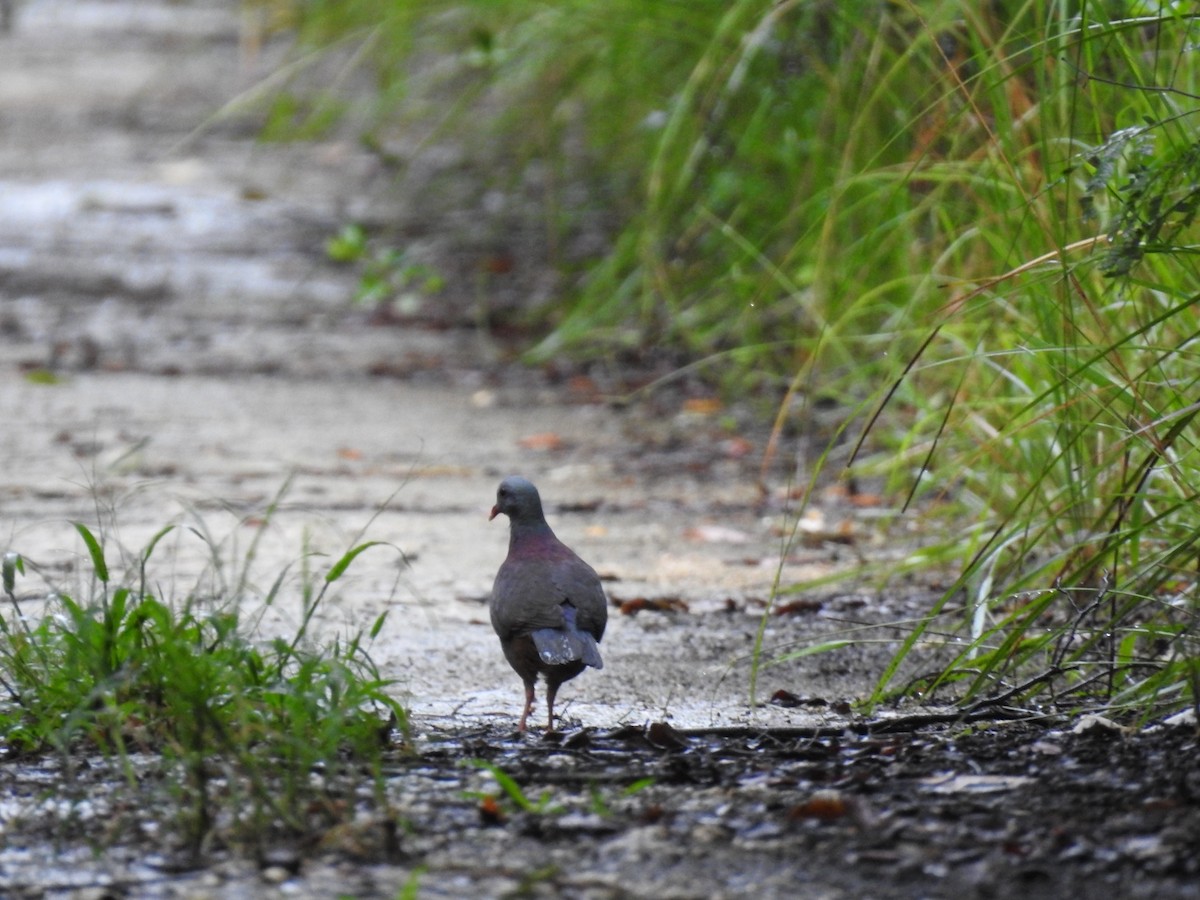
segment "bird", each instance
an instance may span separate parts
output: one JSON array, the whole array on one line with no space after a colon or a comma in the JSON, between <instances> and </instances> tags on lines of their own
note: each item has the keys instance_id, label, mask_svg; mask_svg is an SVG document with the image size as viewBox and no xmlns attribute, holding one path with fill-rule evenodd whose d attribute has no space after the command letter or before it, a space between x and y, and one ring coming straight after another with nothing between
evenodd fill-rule
<instances>
[{"instance_id":1,"label":"bird","mask_svg":"<svg viewBox=\"0 0 1200 900\"><path fill-rule=\"evenodd\" d=\"M517 729L524 733L535 699L535 684L539 673L545 678L549 732L554 729L554 703L560 685L589 667L604 668L598 645L607 623L607 600L597 572L556 537L545 518L538 489L523 476L509 476L500 483L489 521L504 513L510 519L510 538L507 556L497 573L489 603L490 618L506 658L525 685L525 704Z\"/></svg>"}]
</instances>

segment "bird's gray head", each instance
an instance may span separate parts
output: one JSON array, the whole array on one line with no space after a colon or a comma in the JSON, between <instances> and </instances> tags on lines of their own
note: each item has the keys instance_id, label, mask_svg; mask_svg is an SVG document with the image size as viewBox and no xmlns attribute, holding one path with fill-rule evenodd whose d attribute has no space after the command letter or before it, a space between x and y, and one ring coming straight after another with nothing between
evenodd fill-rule
<instances>
[{"instance_id":1,"label":"bird's gray head","mask_svg":"<svg viewBox=\"0 0 1200 900\"><path fill-rule=\"evenodd\" d=\"M520 476L509 476L502 481L497 490L497 501L490 514L489 520L500 514L505 514L514 522L526 522L539 521L544 518L539 494L535 486L528 480Z\"/></svg>"}]
</instances>

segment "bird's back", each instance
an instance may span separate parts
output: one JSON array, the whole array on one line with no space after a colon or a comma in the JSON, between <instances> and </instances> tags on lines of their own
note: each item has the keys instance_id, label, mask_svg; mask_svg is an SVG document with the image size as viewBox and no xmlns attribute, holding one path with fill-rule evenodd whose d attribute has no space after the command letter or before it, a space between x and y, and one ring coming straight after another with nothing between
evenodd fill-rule
<instances>
[{"instance_id":1,"label":"bird's back","mask_svg":"<svg viewBox=\"0 0 1200 900\"><path fill-rule=\"evenodd\" d=\"M493 626L502 640L543 628L563 628L566 624L561 605L567 601L576 609L576 626L599 640L604 633L607 617L607 604L599 577L593 568L551 534L547 538L540 537L515 544L497 573L490 602L490 609Z\"/></svg>"}]
</instances>

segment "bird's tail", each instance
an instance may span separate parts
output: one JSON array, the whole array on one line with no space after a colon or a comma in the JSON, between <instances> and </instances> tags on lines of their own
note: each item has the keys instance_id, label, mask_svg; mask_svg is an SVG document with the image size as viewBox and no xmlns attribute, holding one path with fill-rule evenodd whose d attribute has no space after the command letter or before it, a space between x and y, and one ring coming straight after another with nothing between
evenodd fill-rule
<instances>
[{"instance_id":1,"label":"bird's tail","mask_svg":"<svg viewBox=\"0 0 1200 900\"><path fill-rule=\"evenodd\" d=\"M531 635L541 660L548 665L558 665L581 660L585 665L599 669L603 668L603 663L596 640L589 632L578 629L576 622L576 609L569 603L563 603L562 607L565 623L565 628L544 628L533 631Z\"/></svg>"}]
</instances>

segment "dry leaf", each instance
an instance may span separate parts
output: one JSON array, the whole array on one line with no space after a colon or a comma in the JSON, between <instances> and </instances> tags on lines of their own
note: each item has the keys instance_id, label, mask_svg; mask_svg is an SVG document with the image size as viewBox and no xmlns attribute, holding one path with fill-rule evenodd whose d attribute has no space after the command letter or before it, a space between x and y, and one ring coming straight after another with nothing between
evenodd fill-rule
<instances>
[{"instance_id":1,"label":"dry leaf","mask_svg":"<svg viewBox=\"0 0 1200 900\"><path fill-rule=\"evenodd\" d=\"M479 807L479 813L482 824L486 826L504 825L506 817L495 797L491 796L486 796L481 801Z\"/></svg>"},{"instance_id":2,"label":"dry leaf","mask_svg":"<svg viewBox=\"0 0 1200 900\"><path fill-rule=\"evenodd\" d=\"M772 694L769 701L771 704L786 708L792 708L802 706L804 701L797 695L784 689L779 689Z\"/></svg>"},{"instance_id":3,"label":"dry leaf","mask_svg":"<svg viewBox=\"0 0 1200 900\"><path fill-rule=\"evenodd\" d=\"M683 750L687 748L687 739L666 722L656 722L649 725L646 731L646 738L653 745L662 749L675 750Z\"/></svg>"},{"instance_id":4,"label":"dry leaf","mask_svg":"<svg viewBox=\"0 0 1200 900\"><path fill-rule=\"evenodd\" d=\"M815 819L821 821L835 821L846 816L849 810L847 803L840 792L832 790L822 790L816 792L806 801L792 808L788 816L793 820L802 819Z\"/></svg>"},{"instance_id":5,"label":"dry leaf","mask_svg":"<svg viewBox=\"0 0 1200 900\"><path fill-rule=\"evenodd\" d=\"M683 407L684 411L694 414L708 416L719 412L724 408L720 398L710 397L704 398L690 398L685 401Z\"/></svg>"},{"instance_id":6,"label":"dry leaf","mask_svg":"<svg viewBox=\"0 0 1200 900\"><path fill-rule=\"evenodd\" d=\"M683 534L686 540L704 543L726 543L741 544L750 542L751 538L746 532L725 526L713 524L703 524L685 530Z\"/></svg>"},{"instance_id":7,"label":"dry leaf","mask_svg":"<svg viewBox=\"0 0 1200 900\"><path fill-rule=\"evenodd\" d=\"M501 252L491 254L484 258L482 265L482 269L489 274L496 275L503 275L511 273L515 267L515 260L511 255Z\"/></svg>"},{"instance_id":8,"label":"dry leaf","mask_svg":"<svg viewBox=\"0 0 1200 900\"><path fill-rule=\"evenodd\" d=\"M572 397L578 401L585 402L598 402L602 397L600 389L594 379L586 375L574 375L567 380L567 388Z\"/></svg>"},{"instance_id":9,"label":"dry leaf","mask_svg":"<svg viewBox=\"0 0 1200 900\"><path fill-rule=\"evenodd\" d=\"M774 610L775 616L793 615L804 613L810 613L820 611L823 607L823 601L808 599L801 599L778 605Z\"/></svg>"},{"instance_id":10,"label":"dry leaf","mask_svg":"<svg viewBox=\"0 0 1200 900\"><path fill-rule=\"evenodd\" d=\"M527 450L542 451L555 451L563 449L566 445L564 440L555 432L542 432L526 436L518 441L519 446Z\"/></svg>"},{"instance_id":11,"label":"dry leaf","mask_svg":"<svg viewBox=\"0 0 1200 900\"><path fill-rule=\"evenodd\" d=\"M747 439L740 437L734 437L725 441L721 444L721 448L725 456L732 459L741 459L753 453L755 449L755 445Z\"/></svg>"},{"instance_id":12,"label":"dry leaf","mask_svg":"<svg viewBox=\"0 0 1200 900\"><path fill-rule=\"evenodd\" d=\"M620 613L624 615L635 615L640 612L645 611L669 613L682 612L689 612L689 605L679 597L652 598L639 598L622 601L614 599L613 603L618 606Z\"/></svg>"}]
</instances>

